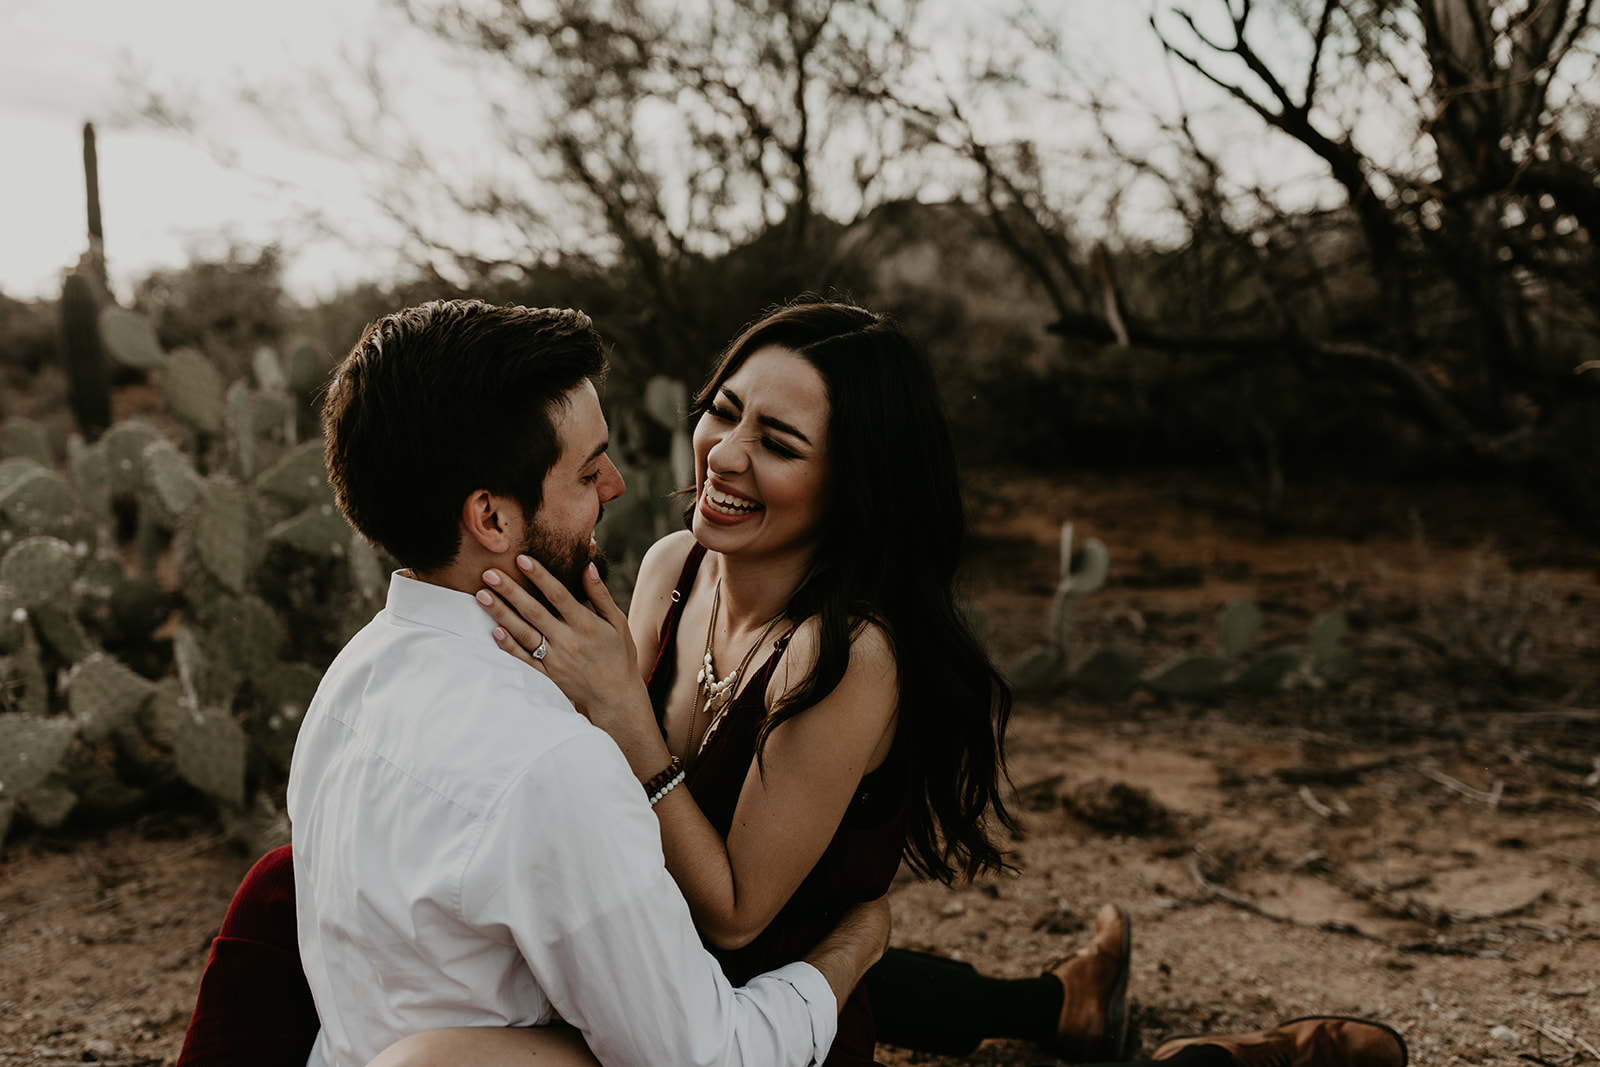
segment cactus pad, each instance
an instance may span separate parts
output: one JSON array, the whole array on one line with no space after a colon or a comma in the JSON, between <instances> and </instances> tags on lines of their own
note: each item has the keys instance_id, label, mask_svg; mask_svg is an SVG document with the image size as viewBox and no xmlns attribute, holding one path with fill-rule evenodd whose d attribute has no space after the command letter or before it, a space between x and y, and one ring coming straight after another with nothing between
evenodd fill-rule
<instances>
[{"instance_id":1,"label":"cactus pad","mask_svg":"<svg viewBox=\"0 0 1600 1067\"><path fill-rule=\"evenodd\" d=\"M55 461L49 441L42 427L28 419L20 417L7 418L0 428L0 454L7 458L26 458L31 459L46 467L53 465Z\"/></svg>"},{"instance_id":2,"label":"cactus pad","mask_svg":"<svg viewBox=\"0 0 1600 1067\"><path fill-rule=\"evenodd\" d=\"M270 346L261 346L256 349L252 357L252 370L257 385L260 389L270 391L281 391L287 389L287 377L278 356Z\"/></svg>"},{"instance_id":3,"label":"cactus pad","mask_svg":"<svg viewBox=\"0 0 1600 1067\"><path fill-rule=\"evenodd\" d=\"M195 429L205 433L215 433L222 428L224 405L223 383L220 373L202 354L191 349L181 349L171 354L161 376L161 393L168 409L172 414Z\"/></svg>"},{"instance_id":4,"label":"cactus pad","mask_svg":"<svg viewBox=\"0 0 1600 1067\"><path fill-rule=\"evenodd\" d=\"M103 521L111 519L111 486L108 462L103 444L85 445L79 437L73 436L68 445L70 478L80 504L88 513Z\"/></svg>"},{"instance_id":5,"label":"cactus pad","mask_svg":"<svg viewBox=\"0 0 1600 1067\"><path fill-rule=\"evenodd\" d=\"M238 806L245 800L244 785L247 743L244 731L232 717L220 708L192 712L176 724L176 736L173 748L176 767L181 777L205 793L221 802Z\"/></svg>"},{"instance_id":6,"label":"cactus pad","mask_svg":"<svg viewBox=\"0 0 1600 1067\"><path fill-rule=\"evenodd\" d=\"M268 682L262 692L257 713L252 723L252 732L268 755L283 769L288 768L298 731L317 689L321 674L308 664L284 664Z\"/></svg>"},{"instance_id":7,"label":"cactus pad","mask_svg":"<svg viewBox=\"0 0 1600 1067\"><path fill-rule=\"evenodd\" d=\"M257 687L264 685L271 677L278 665L282 636L279 620L271 607L258 597L246 596L233 601L221 609L217 635L229 661Z\"/></svg>"},{"instance_id":8,"label":"cactus pad","mask_svg":"<svg viewBox=\"0 0 1600 1067\"><path fill-rule=\"evenodd\" d=\"M136 720L144 737L157 746L169 751L174 748L179 730L194 712L195 705L189 697L180 679L170 676L156 683L150 696L136 714Z\"/></svg>"},{"instance_id":9,"label":"cactus pad","mask_svg":"<svg viewBox=\"0 0 1600 1067\"><path fill-rule=\"evenodd\" d=\"M76 612L64 604L51 603L37 606L33 611L33 618L40 637L66 663L76 663L90 654L94 649L93 643L77 617Z\"/></svg>"},{"instance_id":10,"label":"cactus pad","mask_svg":"<svg viewBox=\"0 0 1600 1067\"><path fill-rule=\"evenodd\" d=\"M0 512L15 529L30 533L62 533L71 523L77 506L76 497L67 481L52 471L40 469L22 477L0 493Z\"/></svg>"},{"instance_id":11,"label":"cactus pad","mask_svg":"<svg viewBox=\"0 0 1600 1067\"><path fill-rule=\"evenodd\" d=\"M1301 664L1301 654L1289 649L1277 649L1265 654L1238 672L1230 683L1236 688L1251 693L1269 693L1281 687L1288 676Z\"/></svg>"},{"instance_id":12,"label":"cactus pad","mask_svg":"<svg viewBox=\"0 0 1600 1067\"><path fill-rule=\"evenodd\" d=\"M145 447L143 458L147 483L164 512L174 521L186 514L198 501L204 482L187 457L164 438L158 438Z\"/></svg>"},{"instance_id":13,"label":"cactus pad","mask_svg":"<svg viewBox=\"0 0 1600 1067\"><path fill-rule=\"evenodd\" d=\"M1011 672L1011 682L1020 693L1038 693L1048 690L1060 681L1064 667L1058 652L1054 649L1041 646L1031 649L1022 655Z\"/></svg>"},{"instance_id":14,"label":"cactus pad","mask_svg":"<svg viewBox=\"0 0 1600 1067\"><path fill-rule=\"evenodd\" d=\"M117 360L127 366L146 369L164 367L168 359L146 317L110 304L99 314L99 332L104 349Z\"/></svg>"},{"instance_id":15,"label":"cactus pad","mask_svg":"<svg viewBox=\"0 0 1600 1067\"><path fill-rule=\"evenodd\" d=\"M1252 601L1241 599L1229 604L1220 615L1218 621L1219 642L1225 659L1233 661L1255 646L1260 637L1263 621L1262 612Z\"/></svg>"},{"instance_id":16,"label":"cactus pad","mask_svg":"<svg viewBox=\"0 0 1600 1067\"><path fill-rule=\"evenodd\" d=\"M328 481L322 441L316 440L307 442L291 450L269 468L263 471L255 483L257 489L263 493L294 503L305 504L325 502L332 500L332 491Z\"/></svg>"},{"instance_id":17,"label":"cactus pad","mask_svg":"<svg viewBox=\"0 0 1600 1067\"><path fill-rule=\"evenodd\" d=\"M10 549L0 563L0 579L13 593L22 607L33 608L66 598L70 592L77 560L72 548L64 542L50 537L34 537L20 542Z\"/></svg>"},{"instance_id":18,"label":"cactus pad","mask_svg":"<svg viewBox=\"0 0 1600 1067\"><path fill-rule=\"evenodd\" d=\"M102 439L112 494L133 494L144 485L144 467L143 454L146 447L161 436L148 424L136 419L120 420L108 430Z\"/></svg>"},{"instance_id":19,"label":"cactus pad","mask_svg":"<svg viewBox=\"0 0 1600 1067\"><path fill-rule=\"evenodd\" d=\"M352 530L340 512L330 502L312 505L297 515L273 527L267 535L269 540L285 543L310 554L335 558L343 558L351 541Z\"/></svg>"},{"instance_id":20,"label":"cactus pad","mask_svg":"<svg viewBox=\"0 0 1600 1067\"><path fill-rule=\"evenodd\" d=\"M252 392L243 381L235 381L227 390L224 400L224 425L233 462L234 473L244 479L251 479L256 471L255 401Z\"/></svg>"},{"instance_id":21,"label":"cactus pad","mask_svg":"<svg viewBox=\"0 0 1600 1067\"><path fill-rule=\"evenodd\" d=\"M1074 683L1091 696L1104 701L1122 700L1128 697L1138 685L1140 678L1140 666L1137 657L1125 650L1116 648L1105 648L1096 651L1086 659L1073 676Z\"/></svg>"},{"instance_id":22,"label":"cactus pad","mask_svg":"<svg viewBox=\"0 0 1600 1067\"><path fill-rule=\"evenodd\" d=\"M251 492L227 480L212 477L204 485L194 528L194 549L207 571L233 593L242 593L251 574L260 561L264 546L259 509Z\"/></svg>"},{"instance_id":23,"label":"cactus pad","mask_svg":"<svg viewBox=\"0 0 1600 1067\"><path fill-rule=\"evenodd\" d=\"M0 655L7 655L19 649L23 642L23 631L27 624L28 612L17 601L12 593L4 585L0 585Z\"/></svg>"},{"instance_id":24,"label":"cactus pad","mask_svg":"<svg viewBox=\"0 0 1600 1067\"><path fill-rule=\"evenodd\" d=\"M194 707L231 706L235 686L232 663L217 636L185 626L179 628L174 637L173 653L182 681Z\"/></svg>"},{"instance_id":25,"label":"cactus pad","mask_svg":"<svg viewBox=\"0 0 1600 1067\"><path fill-rule=\"evenodd\" d=\"M69 678L68 705L84 737L93 741L106 740L116 730L132 720L153 691L155 685L104 653L96 653L74 667Z\"/></svg>"},{"instance_id":26,"label":"cactus pad","mask_svg":"<svg viewBox=\"0 0 1600 1067\"><path fill-rule=\"evenodd\" d=\"M25 457L11 457L0 461L0 494L4 493L24 479L36 473L47 471L48 467L33 459Z\"/></svg>"},{"instance_id":27,"label":"cactus pad","mask_svg":"<svg viewBox=\"0 0 1600 1067\"><path fill-rule=\"evenodd\" d=\"M47 780L20 794L17 799L19 805L36 825L45 829L55 829L63 823L79 801L77 795L59 781Z\"/></svg>"},{"instance_id":28,"label":"cactus pad","mask_svg":"<svg viewBox=\"0 0 1600 1067\"><path fill-rule=\"evenodd\" d=\"M37 786L59 768L77 733L76 723L64 717L47 718L23 714L0 714L0 794L16 796Z\"/></svg>"},{"instance_id":29,"label":"cactus pad","mask_svg":"<svg viewBox=\"0 0 1600 1067\"><path fill-rule=\"evenodd\" d=\"M1213 694L1221 688L1226 665L1219 657L1200 655L1180 655L1168 661L1145 676L1144 681L1149 688L1164 695L1193 700L1203 699Z\"/></svg>"}]
</instances>

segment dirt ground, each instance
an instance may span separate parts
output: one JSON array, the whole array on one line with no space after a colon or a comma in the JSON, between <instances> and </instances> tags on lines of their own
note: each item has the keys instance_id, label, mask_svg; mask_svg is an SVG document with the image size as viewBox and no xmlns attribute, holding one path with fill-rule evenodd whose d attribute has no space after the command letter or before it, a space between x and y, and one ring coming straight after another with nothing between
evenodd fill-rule
<instances>
[{"instance_id":1,"label":"dirt ground","mask_svg":"<svg viewBox=\"0 0 1600 1067\"><path fill-rule=\"evenodd\" d=\"M1134 919L1134 1013L1146 1051L1171 1033L1253 1028L1303 1014L1359 1014L1382 1018L1405 1034L1417 1065L1600 1062L1600 554L1513 486L1323 484L1302 489L1270 533L1223 484L1165 478L1079 479L985 471L969 489L978 539L971 594L987 615L990 647L1003 665L1043 638L1056 569L1059 522L1110 546L1113 579L1078 610L1075 661L1098 647L1125 646L1150 668L1176 652L1216 649L1216 613L1235 597L1252 597L1265 613L1264 648L1296 646L1316 612L1342 607L1363 670L1351 684L1187 704L1138 693L1126 701L1099 705L1066 688L1020 701L1008 737L1020 824L1012 854L1017 870L953 890L904 880L894 890L895 943L955 955L997 975L1027 976L1076 947L1100 902L1122 901ZM209 819L180 813L92 836L23 836L10 842L0 866L0 1067L68 1062L159 1065L176 1058L210 940L250 857ZM1029 1064L1049 1059L1024 1043L990 1041L968 1063ZM882 1048L889 1064L957 1062Z\"/></svg>"}]
</instances>

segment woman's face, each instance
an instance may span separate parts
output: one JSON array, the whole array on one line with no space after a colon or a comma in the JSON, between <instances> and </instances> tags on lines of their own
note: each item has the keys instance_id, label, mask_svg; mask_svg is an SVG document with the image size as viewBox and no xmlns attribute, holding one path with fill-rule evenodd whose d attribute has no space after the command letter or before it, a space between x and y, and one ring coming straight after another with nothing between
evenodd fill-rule
<instances>
[{"instance_id":1,"label":"woman's face","mask_svg":"<svg viewBox=\"0 0 1600 1067\"><path fill-rule=\"evenodd\" d=\"M769 345L753 352L719 387L696 426L693 436L698 494L692 520L693 534L707 548L726 555L763 556L808 556L817 541L824 512L828 473L827 433L830 408L825 380L807 360L788 349Z\"/></svg>"}]
</instances>

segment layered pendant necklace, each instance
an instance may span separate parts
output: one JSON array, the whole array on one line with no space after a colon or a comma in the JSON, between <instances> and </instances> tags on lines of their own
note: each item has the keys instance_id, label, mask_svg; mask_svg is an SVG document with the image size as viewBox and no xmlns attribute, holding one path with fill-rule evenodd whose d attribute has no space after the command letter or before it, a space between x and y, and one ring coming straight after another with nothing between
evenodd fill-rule
<instances>
[{"instance_id":1,"label":"layered pendant necklace","mask_svg":"<svg viewBox=\"0 0 1600 1067\"><path fill-rule=\"evenodd\" d=\"M708 715L712 717L701 746L709 739L737 692L739 680L749 666L755 654L784 615L783 610L773 617L736 667L720 680L716 677L713 658L713 648L716 624L719 612L721 579L719 578L714 589L702 666L696 677L696 689L682 761L684 766L689 765L689 754L694 742L694 726L702 703Z\"/></svg>"}]
</instances>

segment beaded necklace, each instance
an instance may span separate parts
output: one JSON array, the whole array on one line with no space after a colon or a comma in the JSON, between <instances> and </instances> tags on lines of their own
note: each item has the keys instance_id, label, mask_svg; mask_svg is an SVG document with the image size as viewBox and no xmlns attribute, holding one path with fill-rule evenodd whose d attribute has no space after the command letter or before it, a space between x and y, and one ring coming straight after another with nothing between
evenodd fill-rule
<instances>
[{"instance_id":1,"label":"beaded necklace","mask_svg":"<svg viewBox=\"0 0 1600 1067\"><path fill-rule=\"evenodd\" d=\"M706 733L707 739L731 703L736 692L738 681L767 637L785 614L782 610L773 617L736 667L720 680L716 677L713 662L713 642L720 604L721 579L719 578L714 590L702 667L697 674L695 694L682 761L688 767L690 750L693 745L695 722L703 700L707 714L713 716Z\"/></svg>"}]
</instances>

